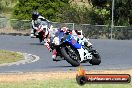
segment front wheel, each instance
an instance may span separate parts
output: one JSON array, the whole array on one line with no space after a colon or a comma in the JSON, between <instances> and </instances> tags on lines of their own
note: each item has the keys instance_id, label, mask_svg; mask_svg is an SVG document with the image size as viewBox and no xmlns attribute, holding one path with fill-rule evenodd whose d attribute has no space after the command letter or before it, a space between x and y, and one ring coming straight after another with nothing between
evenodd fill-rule
<instances>
[{"instance_id":1,"label":"front wheel","mask_svg":"<svg viewBox=\"0 0 132 88\"><path fill-rule=\"evenodd\" d=\"M39 32L38 35L38 36L40 43L43 41L44 41L43 36L43 32Z\"/></svg>"},{"instance_id":2,"label":"front wheel","mask_svg":"<svg viewBox=\"0 0 132 88\"><path fill-rule=\"evenodd\" d=\"M93 55L91 60L89 62L90 64L95 65L99 65L101 62L101 57L97 51L94 53L91 54Z\"/></svg>"},{"instance_id":3,"label":"front wheel","mask_svg":"<svg viewBox=\"0 0 132 88\"><path fill-rule=\"evenodd\" d=\"M67 47L62 47L61 49L61 53L67 62L71 64L72 66L76 67L80 65L80 57L79 57L77 52L72 48L69 46L65 46Z\"/></svg>"}]
</instances>

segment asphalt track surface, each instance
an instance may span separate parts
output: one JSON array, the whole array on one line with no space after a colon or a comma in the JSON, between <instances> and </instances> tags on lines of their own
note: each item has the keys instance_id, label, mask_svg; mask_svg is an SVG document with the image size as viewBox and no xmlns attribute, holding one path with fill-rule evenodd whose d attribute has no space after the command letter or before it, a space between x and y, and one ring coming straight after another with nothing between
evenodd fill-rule
<instances>
[{"instance_id":1,"label":"asphalt track surface","mask_svg":"<svg viewBox=\"0 0 132 88\"><path fill-rule=\"evenodd\" d=\"M8 66L1 66L0 69L0 73L17 72L33 72L40 71L38 72L47 71L62 71L73 70L73 71L77 70L77 67L73 67L68 63L66 61L62 61L56 62L52 61L51 54L43 45L44 44L40 44L38 39L32 39L28 36L16 36L4 35L0 35L0 49L2 49L16 51L38 55L40 58L41 59L36 62L28 64L24 64ZM90 40L94 47L95 48L98 50L102 58L102 60L101 64L97 66L93 66L88 63L82 64L83 68L87 70L94 70L111 69L131 69L132 67L132 40L114 40L96 39L92 39Z\"/></svg>"}]
</instances>

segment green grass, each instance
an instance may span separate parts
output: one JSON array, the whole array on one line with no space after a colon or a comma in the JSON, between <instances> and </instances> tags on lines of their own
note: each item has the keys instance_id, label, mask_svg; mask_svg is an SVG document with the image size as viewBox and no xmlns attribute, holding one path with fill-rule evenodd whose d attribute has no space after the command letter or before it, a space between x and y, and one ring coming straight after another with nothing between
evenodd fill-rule
<instances>
[{"instance_id":1,"label":"green grass","mask_svg":"<svg viewBox=\"0 0 132 88\"><path fill-rule=\"evenodd\" d=\"M4 50L0 50L0 64L7 63L15 62L23 59L23 55L18 54L18 53Z\"/></svg>"},{"instance_id":2,"label":"green grass","mask_svg":"<svg viewBox=\"0 0 132 88\"><path fill-rule=\"evenodd\" d=\"M18 82L13 83L15 82L9 83L0 83L0 88L132 88L132 83L124 84L86 84L82 86L81 86L77 84L75 79L68 79L60 80L56 80L52 79L54 80L47 80L39 81L31 80L33 81L20 82L16 83Z\"/></svg>"}]
</instances>

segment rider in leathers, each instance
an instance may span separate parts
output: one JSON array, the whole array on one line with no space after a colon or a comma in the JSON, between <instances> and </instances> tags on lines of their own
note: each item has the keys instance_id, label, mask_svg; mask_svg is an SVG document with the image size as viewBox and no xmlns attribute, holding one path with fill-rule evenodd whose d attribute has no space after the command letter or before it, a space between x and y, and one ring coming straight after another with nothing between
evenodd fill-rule
<instances>
[{"instance_id":1,"label":"rider in leathers","mask_svg":"<svg viewBox=\"0 0 132 88\"><path fill-rule=\"evenodd\" d=\"M92 44L88 41L89 40L85 38L82 34L81 32L80 34L80 32L76 30L71 30L73 31L69 30L68 29L67 27L63 27L59 29L58 28L58 32L57 30L56 33L54 34L56 34L52 42L53 43L57 45L59 45L59 40L60 42L59 38L58 34L59 36L59 34L63 36L66 32L67 33L78 36L83 42L84 40L84 45L89 48L92 47ZM60 61L56 59L56 55L57 55L56 49L54 49L52 53L53 62L54 61Z\"/></svg>"},{"instance_id":2,"label":"rider in leathers","mask_svg":"<svg viewBox=\"0 0 132 88\"><path fill-rule=\"evenodd\" d=\"M49 50L50 50L50 46L49 46L48 42L50 42L49 37L49 29L52 27L51 24L51 22L45 18L41 16L38 12L33 12L32 15L32 25L31 36L30 34L31 38L37 37L35 35L35 34L37 30L38 29L42 26L40 25L47 25L48 29L48 30L45 30L45 35L44 44L48 49Z\"/></svg>"},{"instance_id":3,"label":"rider in leathers","mask_svg":"<svg viewBox=\"0 0 132 88\"><path fill-rule=\"evenodd\" d=\"M48 20L43 17L37 12L33 12L32 15L32 26L31 35L29 36L33 37L37 37L35 35L36 31L39 27L41 25L47 25L49 29L51 25L49 20Z\"/></svg>"}]
</instances>

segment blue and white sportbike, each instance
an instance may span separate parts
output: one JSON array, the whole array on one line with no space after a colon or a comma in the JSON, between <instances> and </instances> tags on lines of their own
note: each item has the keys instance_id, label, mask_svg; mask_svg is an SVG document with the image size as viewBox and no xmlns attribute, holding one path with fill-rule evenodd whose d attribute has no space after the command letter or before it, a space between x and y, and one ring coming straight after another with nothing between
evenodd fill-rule
<instances>
[{"instance_id":1,"label":"blue and white sportbike","mask_svg":"<svg viewBox=\"0 0 132 88\"><path fill-rule=\"evenodd\" d=\"M57 52L57 56L59 56L64 59L62 59L60 60L65 60L73 66L76 66L74 67L81 65L79 64L88 62L93 65L99 65L101 62L101 58L98 52L96 51L98 50L96 50L91 47L86 47L83 41L77 36L70 34L63 36L63 34L58 37L60 38L56 37L59 39L59 43L55 45L54 43L54 48L56 48Z\"/></svg>"}]
</instances>

